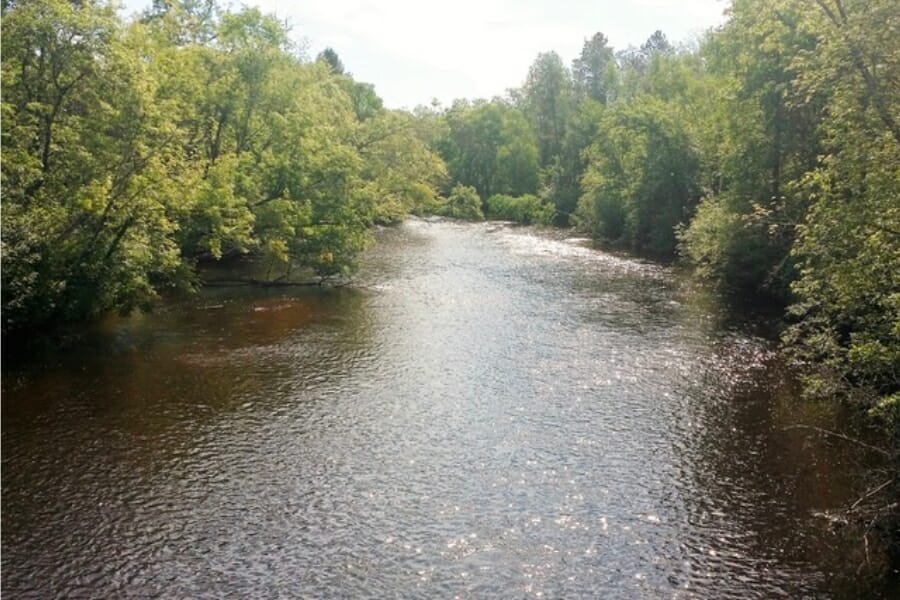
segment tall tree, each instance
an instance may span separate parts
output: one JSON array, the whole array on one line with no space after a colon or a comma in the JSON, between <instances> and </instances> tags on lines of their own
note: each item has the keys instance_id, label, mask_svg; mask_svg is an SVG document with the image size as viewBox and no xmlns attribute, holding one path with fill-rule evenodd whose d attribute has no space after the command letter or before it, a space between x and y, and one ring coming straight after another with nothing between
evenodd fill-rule
<instances>
[{"instance_id":1,"label":"tall tree","mask_svg":"<svg viewBox=\"0 0 900 600\"><path fill-rule=\"evenodd\" d=\"M180 265L177 246L170 234L175 226L170 212L180 199L173 193L172 165L180 164L178 133L171 119L173 104L155 99L158 87L144 58L151 52L140 29L123 30L112 7L94 2L73 3L55 0L37 0L4 9L3 96L3 298L4 330L43 324L50 320L83 318L113 307L125 309L148 302L154 295L156 285L177 278Z\"/></svg>"},{"instance_id":2,"label":"tall tree","mask_svg":"<svg viewBox=\"0 0 900 600\"><path fill-rule=\"evenodd\" d=\"M524 111L529 118L537 136L539 163L542 168L551 165L560 152L565 131L565 125L571 111L572 97L572 83L571 76L558 54L554 52L540 53L530 68L522 93L522 103Z\"/></svg>"},{"instance_id":3,"label":"tall tree","mask_svg":"<svg viewBox=\"0 0 900 600\"><path fill-rule=\"evenodd\" d=\"M900 204L897 195L900 185L900 142L895 125L900 111L900 16L893 2L882 0L867 2L820 0L816 8L804 11L805 26L818 35L817 52L800 54L794 62L803 98L826 97L825 118L819 128L825 152L817 167L803 178L800 189L812 199L812 205L799 227L793 254L799 264L799 276L792 287L796 300L790 311L795 322L784 336L789 347L805 366L807 391L815 395L848 395L883 420L896 434L900 436Z\"/></svg>"},{"instance_id":4,"label":"tall tree","mask_svg":"<svg viewBox=\"0 0 900 600\"><path fill-rule=\"evenodd\" d=\"M676 248L675 227L689 219L699 194L696 186L699 163L683 125L674 118L669 107L657 99L643 98L632 103L617 105L604 113L595 139L588 152L588 166L582 181L584 192L579 205L579 216L597 238L662 255L673 255Z\"/></svg>"},{"instance_id":5,"label":"tall tree","mask_svg":"<svg viewBox=\"0 0 900 600\"><path fill-rule=\"evenodd\" d=\"M480 196L485 199L495 193L517 195L536 192L538 184L538 153L535 135L525 117L515 108L501 101L471 103L457 102L445 113L448 126L447 136L440 142L440 148L454 180L465 185L474 187Z\"/></svg>"},{"instance_id":6,"label":"tall tree","mask_svg":"<svg viewBox=\"0 0 900 600\"><path fill-rule=\"evenodd\" d=\"M345 75L345 69L343 64L338 55L332 48L328 47L323 50L317 57L317 61L322 61L326 63L330 66L332 72L337 75Z\"/></svg>"},{"instance_id":7,"label":"tall tree","mask_svg":"<svg viewBox=\"0 0 900 600\"><path fill-rule=\"evenodd\" d=\"M573 61L572 72L575 90L579 95L586 96L605 105L611 98L615 82L615 59L613 50L609 45L608 40L603 33L598 32L590 39L585 41L580 56Z\"/></svg>"}]
</instances>

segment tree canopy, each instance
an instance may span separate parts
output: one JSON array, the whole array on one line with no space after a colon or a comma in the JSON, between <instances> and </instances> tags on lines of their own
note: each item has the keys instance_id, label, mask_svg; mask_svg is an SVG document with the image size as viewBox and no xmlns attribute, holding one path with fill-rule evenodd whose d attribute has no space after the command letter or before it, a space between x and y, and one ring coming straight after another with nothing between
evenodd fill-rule
<instances>
[{"instance_id":1,"label":"tree canopy","mask_svg":"<svg viewBox=\"0 0 900 600\"><path fill-rule=\"evenodd\" d=\"M355 80L332 47L308 61L281 20L251 7L228 11L211 0L160 0L134 20L122 21L112 4L100 1L35 0L2 4L2 272L4 333L146 306L165 288L193 289L202 282L198 264L244 256L265 264L272 280L298 274L321 279L349 274L369 241L371 224L400 221L406 214L433 212L464 218L491 217L580 227L601 243L681 259L726 296L778 302L786 311L784 342L804 369L808 393L846 394L900 431L900 16L895 0L732 0L726 22L691 45L674 44L659 30L638 47L615 50L601 31L585 39L570 68L553 50L538 54L518 88L492 100L465 100L408 111L387 110L371 84Z\"/></svg>"}]
</instances>

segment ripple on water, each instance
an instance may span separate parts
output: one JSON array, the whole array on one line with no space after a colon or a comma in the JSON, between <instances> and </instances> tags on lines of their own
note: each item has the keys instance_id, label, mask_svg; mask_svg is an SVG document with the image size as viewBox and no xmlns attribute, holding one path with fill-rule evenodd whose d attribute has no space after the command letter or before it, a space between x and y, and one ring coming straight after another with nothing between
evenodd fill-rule
<instances>
[{"instance_id":1,"label":"ripple on water","mask_svg":"<svg viewBox=\"0 0 900 600\"><path fill-rule=\"evenodd\" d=\"M355 289L290 291L276 295L216 291L196 302L170 305L153 317L118 322L86 352L69 354L50 369L4 374L2 591L13 596L318 597L350 596L747 597L822 595L851 597L866 585L877 595L881 580L859 578L810 511L839 503L854 493L853 480L830 468L840 450L827 446L789 446L779 434L779 394L791 390L766 342L736 328L721 327L717 315L686 298L673 271L659 265L597 252L586 241L507 225L417 220L380 231ZM824 467L807 479L810 454Z\"/></svg>"}]
</instances>

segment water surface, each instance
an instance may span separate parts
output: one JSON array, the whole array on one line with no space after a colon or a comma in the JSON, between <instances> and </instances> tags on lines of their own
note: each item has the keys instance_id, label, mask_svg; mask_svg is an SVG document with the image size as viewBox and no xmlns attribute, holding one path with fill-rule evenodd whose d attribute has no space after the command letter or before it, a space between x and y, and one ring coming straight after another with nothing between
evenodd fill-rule
<instances>
[{"instance_id":1,"label":"water surface","mask_svg":"<svg viewBox=\"0 0 900 600\"><path fill-rule=\"evenodd\" d=\"M381 232L354 286L337 289L215 289L193 299L165 302L154 314L106 320L72 349L6 363L3 381L2 492L2 594L9 597L486 597L830 597L887 596L897 589L897 576L867 565L860 537L833 527L821 514L851 502L866 486L856 473L873 465L865 451L784 427L798 422L837 427L829 408L800 402L785 367L751 325L730 318L664 266L589 250L584 241L493 223L471 225L416 220Z\"/></svg>"}]
</instances>

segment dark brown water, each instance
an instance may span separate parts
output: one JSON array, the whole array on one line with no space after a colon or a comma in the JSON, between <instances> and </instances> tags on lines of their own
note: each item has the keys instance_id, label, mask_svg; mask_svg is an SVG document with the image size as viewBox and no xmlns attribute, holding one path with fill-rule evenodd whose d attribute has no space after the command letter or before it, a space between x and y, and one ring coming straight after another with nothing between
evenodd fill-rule
<instances>
[{"instance_id":1,"label":"dark brown water","mask_svg":"<svg viewBox=\"0 0 900 600\"><path fill-rule=\"evenodd\" d=\"M486 597L886 597L897 590L897 575L879 567L882 556L873 543L868 566L859 532L833 528L820 513L847 505L867 483L854 474L873 465L866 451L783 427L799 422L837 428L837 417L822 406L802 403L769 344L692 292L667 268L588 250L577 240L560 240L524 228L416 221L381 233L354 289L211 290L190 301L168 302L152 315L106 321L76 347L23 361L5 359L2 425L2 592L5 597Z\"/></svg>"}]
</instances>

